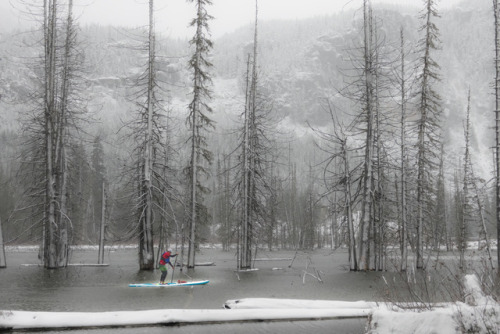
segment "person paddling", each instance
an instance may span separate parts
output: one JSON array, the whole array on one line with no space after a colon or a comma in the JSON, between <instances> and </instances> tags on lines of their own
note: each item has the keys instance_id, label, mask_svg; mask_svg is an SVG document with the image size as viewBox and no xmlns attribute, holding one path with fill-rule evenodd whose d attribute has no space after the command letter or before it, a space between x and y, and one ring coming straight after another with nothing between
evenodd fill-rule
<instances>
[{"instance_id":1,"label":"person paddling","mask_svg":"<svg viewBox=\"0 0 500 334\"><path fill-rule=\"evenodd\" d=\"M178 253L174 254L172 254L172 250L168 249L167 251L163 253L160 259L159 264L159 268L161 272L160 284L165 284L165 279L167 275L167 264L169 264L174 270L174 268L171 262L170 263L170 258L175 257L179 254Z\"/></svg>"}]
</instances>

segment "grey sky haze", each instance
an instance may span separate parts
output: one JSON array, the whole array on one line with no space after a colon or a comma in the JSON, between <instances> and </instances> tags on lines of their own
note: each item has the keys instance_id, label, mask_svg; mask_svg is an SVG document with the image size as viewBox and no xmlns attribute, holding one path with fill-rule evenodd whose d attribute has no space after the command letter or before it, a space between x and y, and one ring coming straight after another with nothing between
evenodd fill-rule
<instances>
[{"instance_id":1,"label":"grey sky haze","mask_svg":"<svg viewBox=\"0 0 500 334\"><path fill-rule=\"evenodd\" d=\"M146 25L148 21L148 0L74 0L75 10L78 15L80 24L93 23L104 25L115 25L136 27ZM259 20L284 19L298 19L331 14L354 8L360 8L363 0L259 0ZM218 37L254 21L255 0L212 0L213 5L209 7L209 12L215 19L209 23L213 37ZM165 35L175 37L191 37L192 33L188 28L188 24L194 16L194 4L184 0L155 0L156 14L156 28ZM382 3L388 3L405 6L423 7L423 0L372 0L373 4ZM16 15L15 11L5 10L5 6L10 3L19 8L18 2L27 0L0 0L1 4L0 20L4 15L4 21L13 21L6 16ZM438 0L439 9L449 8L463 0ZM19 25L27 23L18 20Z\"/></svg>"},{"instance_id":2,"label":"grey sky haze","mask_svg":"<svg viewBox=\"0 0 500 334\"><path fill-rule=\"evenodd\" d=\"M360 7L363 0L259 0L259 20L282 19L297 19L335 13L344 10ZM96 22L125 25L139 26L147 24L147 0L78 0L83 10L82 17L83 22ZM255 0L212 0L213 4L208 11L214 18L210 25L213 36L217 37L252 22L254 17ZM156 0L155 5L157 9L156 17L157 27L165 33L173 36L190 37L192 33L186 27L194 15L194 5L184 0ZM403 5L423 6L423 0L373 0L373 3L391 3ZM439 0L439 8L450 7L461 0Z\"/></svg>"}]
</instances>

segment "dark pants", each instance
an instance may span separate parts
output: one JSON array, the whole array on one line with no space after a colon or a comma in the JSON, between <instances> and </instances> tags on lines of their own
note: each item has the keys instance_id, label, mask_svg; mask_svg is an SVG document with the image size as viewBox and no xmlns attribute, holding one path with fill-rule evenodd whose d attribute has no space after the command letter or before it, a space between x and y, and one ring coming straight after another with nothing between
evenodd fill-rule
<instances>
[{"instance_id":1,"label":"dark pants","mask_svg":"<svg viewBox=\"0 0 500 334\"><path fill-rule=\"evenodd\" d=\"M161 275L160 282L164 282L166 278L167 274L167 269L166 265L160 265L159 268L161 272Z\"/></svg>"}]
</instances>

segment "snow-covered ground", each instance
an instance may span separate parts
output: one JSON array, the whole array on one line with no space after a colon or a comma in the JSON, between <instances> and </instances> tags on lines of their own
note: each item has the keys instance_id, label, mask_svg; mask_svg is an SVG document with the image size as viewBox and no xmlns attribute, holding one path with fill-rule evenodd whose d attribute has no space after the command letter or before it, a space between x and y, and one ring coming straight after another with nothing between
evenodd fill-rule
<instances>
[{"instance_id":1,"label":"snow-covered ground","mask_svg":"<svg viewBox=\"0 0 500 334\"><path fill-rule=\"evenodd\" d=\"M500 305L491 298L483 294L477 276L470 275L465 277L466 303L457 303L441 304L432 310L413 309L409 310L383 303L367 302L362 301L354 302L260 298L250 298L226 301L224 309L217 310L197 309L172 309L137 311L99 312L34 312L5 310L0 312L0 329L40 329L139 326L249 321L308 320L340 319L366 317L369 321L366 332L371 334L402 333L437 333L442 334L467 332L482 333L493 333L500 328Z\"/></svg>"},{"instance_id":2,"label":"snow-covered ground","mask_svg":"<svg viewBox=\"0 0 500 334\"><path fill-rule=\"evenodd\" d=\"M257 308L259 309L235 309L227 310L223 309L217 310L206 309L202 310L186 310L172 309L141 311L102 312L98 313L92 312L37 312L15 311L0 311L0 329L38 329L73 328L132 326L207 323L213 323L243 321L309 320L362 317L367 317L370 309L343 309L337 308L315 309L289 309L285 308L275 309Z\"/></svg>"},{"instance_id":3,"label":"snow-covered ground","mask_svg":"<svg viewBox=\"0 0 500 334\"><path fill-rule=\"evenodd\" d=\"M464 282L466 299L466 303L459 302L440 305L441 307L431 310L406 310L383 307L373 309L370 320L368 333L373 334L377 333L381 334L390 333L397 334L409 333L422 334L437 333L441 334L464 333L499 333L500 327L500 304L490 297L483 294L480 283L477 277L473 275L467 275Z\"/></svg>"}]
</instances>

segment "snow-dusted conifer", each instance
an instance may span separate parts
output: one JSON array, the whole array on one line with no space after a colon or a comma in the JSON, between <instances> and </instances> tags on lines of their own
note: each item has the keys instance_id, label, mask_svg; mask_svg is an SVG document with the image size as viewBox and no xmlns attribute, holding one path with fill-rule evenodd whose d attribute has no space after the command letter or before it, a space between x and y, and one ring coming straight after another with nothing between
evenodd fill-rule
<instances>
[{"instance_id":1,"label":"snow-dusted conifer","mask_svg":"<svg viewBox=\"0 0 500 334\"><path fill-rule=\"evenodd\" d=\"M436 83L440 80L438 72L440 67L433 58L433 52L439 49L439 32L434 20L439 17L435 7L435 0L425 0L425 7L420 18L423 22L420 29L424 34L419 44L421 71L419 78L418 99L419 97L417 128L418 139L416 144L417 156L417 240L416 244L417 262L417 268L421 269L425 266L423 262L424 232L424 221L428 221L432 199L435 193L433 173L436 169L441 131L440 122L441 114L440 97L435 89Z\"/></svg>"},{"instance_id":2,"label":"snow-dusted conifer","mask_svg":"<svg viewBox=\"0 0 500 334\"><path fill-rule=\"evenodd\" d=\"M147 58L144 70L138 79L136 86L138 90L135 99L138 110L135 118L130 126L134 143L132 176L135 191L133 195L135 204L133 219L133 234L138 237L139 249L139 269L144 270L151 270L155 269L154 236L156 224L163 220L168 211L165 199L169 195L166 190L171 182L166 172L168 163L165 159L169 146L167 131L167 116L159 96L160 88L157 78L158 69L156 51L156 37L154 19L154 0L149 0L149 24L147 32L147 40L142 50ZM162 246L165 240L160 241Z\"/></svg>"},{"instance_id":3,"label":"snow-dusted conifer","mask_svg":"<svg viewBox=\"0 0 500 334\"><path fill-rule=\"evenodd\" d=\"M196 12L196 17L192 20L190 25L195 28L195 34L190 43L194 50L188 64L192 74L192 99L189 105L189 114L187 120L190 132L189 142L190 146L190 160L186 172L188 177L189 189L188 231L187 235L188 245L188 255L187 264L188 268L194 268L197 243L197 233L198 225L205 223L208 219L208 211L203 202L203 194L208 193L208 188L203 185L202 177L208 173L204 165L212 163L212 152L208 149L206 133L209 129L214 127L214 123L209 116L212 112L212 108L208 104L211 99L210 85L212 84L211 76L209 71L212 66L209 57L212 46L210 38L209 22L212 18L207 11L207 7L213 3L209 0L187 0L195 4Z\"/></svg>"}]
</instances>

